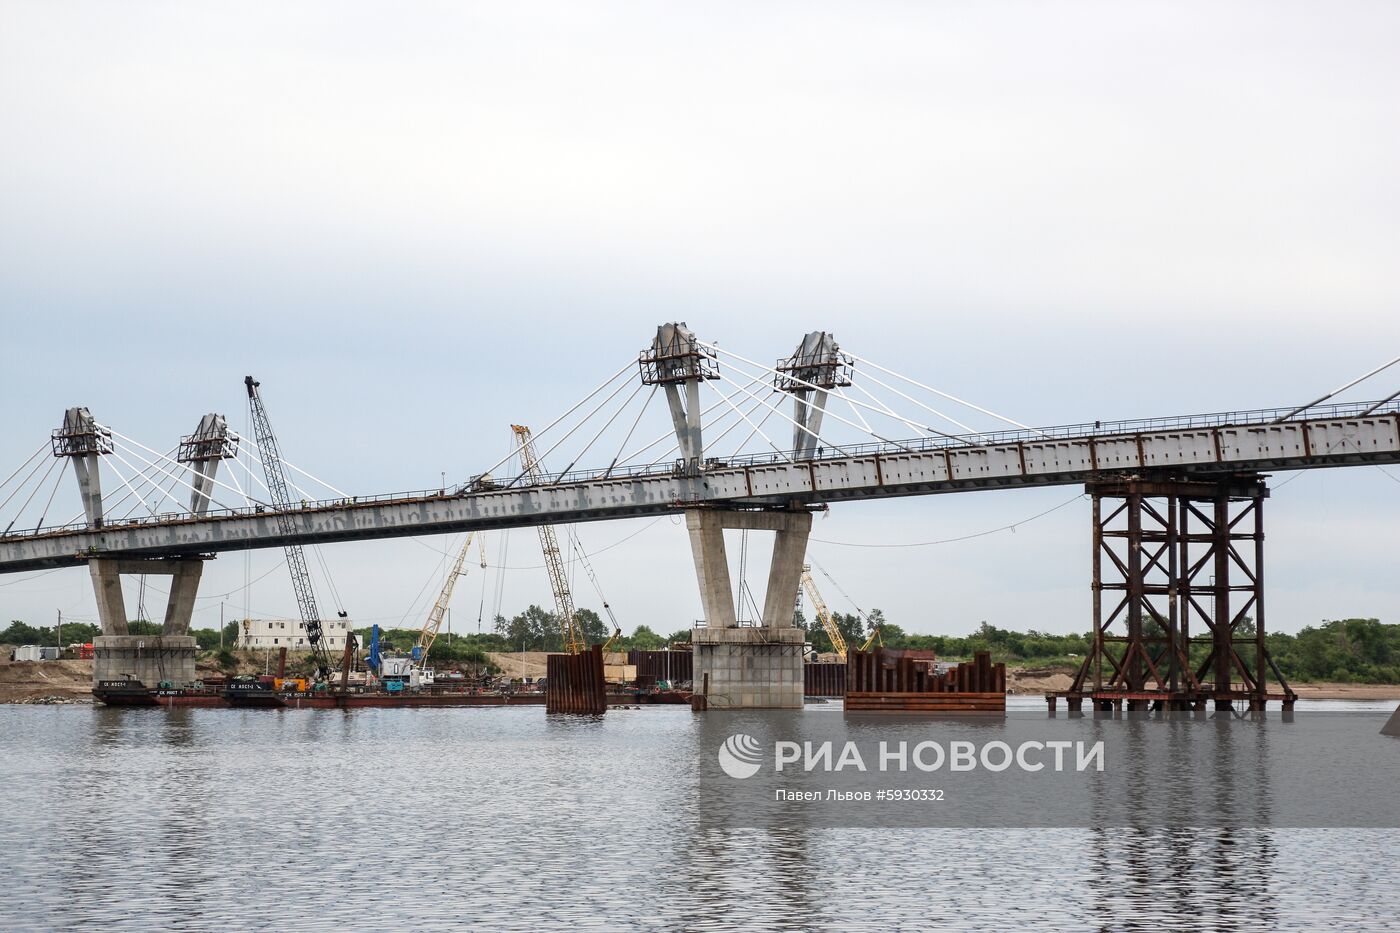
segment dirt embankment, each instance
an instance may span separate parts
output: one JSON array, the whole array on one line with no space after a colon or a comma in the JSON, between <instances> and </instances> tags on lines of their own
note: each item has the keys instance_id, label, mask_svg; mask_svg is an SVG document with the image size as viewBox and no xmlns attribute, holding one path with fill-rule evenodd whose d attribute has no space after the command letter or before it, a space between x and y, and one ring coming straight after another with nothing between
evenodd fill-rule
<instances>
[{"instance_id":1,"label":"dirt embankment","mask_svg":"<svg viewBox=\"0 0 1400 933\"><path fill-rule=\"evenodd\" d=\"M487 656L492 663L501 670L502 676L508 679L525 678L539 679L546 676L548 652L531 651L529 652L488 652ZM604 658L605 665L622 665L626 663L626 652L607 652Z\"/></svg>"},{"instance_id":2,"label":"dirt embankment","mask_svg":"<svg viewBox=\"0 0 1400 933\"><path fill-rule=\"evenodd\" d=\"M1311 699L1378 701L1400 700L1400 685L1379 685L1328 683L1295 683L1290 685L1300 698Z\"/></svg>"},{"instance_id":3,"label":"dirt embankment","mask_svg":"<svg viewBox=\"0 0 1400 933\"><path fill-rule=\"evenodd\" d=\"M91 694L93 674L93 662L89 660L26 661L7 662L0 659L0 703L87 702L92 702Z\"/></svg>"},{"instance_id":4,"label":"dirt embankment","mask_svg":"<svg viewBox=\"0 0 1400 933\"><path fill-rule=\"evenodd\" d=\"M1377 685L1330 683L1295 683L1289 684L1301 699L1375 701L1400 700L1400 685L1381 684ZM1012 694L1040 695L1068 690L1072 683L1075 671L1073 667L1025 668L1007 667L1008 692Z\"/></svg>"},{"instance_id":5,"label":"dirt embankment","mask_svg":"<svg viewBox=\"0 0 1400 933\"><path fill-rule=\"evenodd\" d=\"M1007 692L1014 695L1020 694L1039 695L1068 690L1072 685L1075 669L1071 667L1007 667Z\"/></svg>"}]
</instances>

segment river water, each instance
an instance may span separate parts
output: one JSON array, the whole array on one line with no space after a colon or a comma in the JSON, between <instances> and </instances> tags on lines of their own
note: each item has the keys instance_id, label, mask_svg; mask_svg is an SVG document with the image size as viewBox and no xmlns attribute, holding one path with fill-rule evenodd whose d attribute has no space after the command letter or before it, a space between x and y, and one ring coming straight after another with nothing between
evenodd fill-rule
<instances>
[{"instance_id":1,"label":"river water","mask_svg":"<svg viewBox=\"0 0 1400 933\"><path fill-rule=\"evenodd\" d=\"M535 930L557 928L688 930L754 929L1378 930L1398 927L1400 830L1373 828L1254 829L1168 828L913 829L738 827L711 818L698 804L696 755L713 755L704 721L682 706L616 710L601 718L546 717L541 708L319 711L161 710L0 706L0 783L5 803L0 829L0 930ZM786 717L840 714L827 706Z\"/></svg>"}]
</instances>

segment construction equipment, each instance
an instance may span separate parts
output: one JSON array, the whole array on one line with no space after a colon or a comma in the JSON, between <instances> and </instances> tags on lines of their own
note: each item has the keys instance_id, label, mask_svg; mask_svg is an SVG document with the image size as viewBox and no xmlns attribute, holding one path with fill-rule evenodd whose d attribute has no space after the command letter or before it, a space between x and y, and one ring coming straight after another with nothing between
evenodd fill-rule
<instances>
[{"instance_id":1,"label":"construction equipment","mask_svg":"<svg viewBox=\"0 0 1400 933\"><path fill-rule=\"evenodd\" d=\"M322 635L322 628L312 583L301 544L296 542L295 535L299 529L292 510L293 506L277 442L258 391L260 383L248 375L245 382L249 399L251 418L269 494L272 499L279 531L289 543L283 547L307 640L312 649L319 681L328 681L333 669L331 659Z\"/></svg>"},{"instance_id":2,"label":"construction equipment","mask_svg":"<svg viewBox=\"0 0 1400 933\"><path fill-rule=\"evenodd\" d=\"M881 627L877 624L872 630L870 635L860 648L861 652L869 652L877 642L882 649L884 647L881 632Z\"/></svg>"},{"instance_id":3,"label":"construction equipment","mask_svg":"<svg viewBox=\"0 0 1400 933\"><path fill-rule=\"evenodd\" d=\"M341 666L341 676L340 687L342 695L348 692L349 675L354 664L355 656L358 645L355 633L347 631Z\"/></svg>"},{"instance_id":4,"label":"construction equipment","mask_svg":"<svg viewBox=\"0 0 1400 933\"><path fill-rule=\"evenodd\" d=\"M476 536L475 532L468 532L451 571L447 576L442 589L423 626L418 640L417 649L413 652L420 670L426 670L428 655L444 619L457 579L464 574L464 563L475 537L480 551L480 568L485 569L487 565L484 547L484 538Z\"/></svg>"},{"instance_id":5,"label":"construction equipment","mask_svg":"<svg viewBox=\"0 0 1400 933\"><path fill-rule=\"evenodd\" d=\"M848 650L845 640L830 613L815 583L810 571L810 566L804 566L801 582L803 588L836 653L842 662L846 661Z\"/></svg>"},{"instance_id":6,"label":"construction equipment","mask_svg":"<svg viewBox=\"0 0 1400 933\"><path fill-rule=\"evenodd\" d=\"M557 538L552 525L542 524L537 527L561 629L563 650L570 654L576 654L583 650L585 645L576 621L574 604ZM517 441L524 474L531 485L541 483L542 470L535 452L530 428L522 425L511 425Z\"/></svg>"}]
</instances>

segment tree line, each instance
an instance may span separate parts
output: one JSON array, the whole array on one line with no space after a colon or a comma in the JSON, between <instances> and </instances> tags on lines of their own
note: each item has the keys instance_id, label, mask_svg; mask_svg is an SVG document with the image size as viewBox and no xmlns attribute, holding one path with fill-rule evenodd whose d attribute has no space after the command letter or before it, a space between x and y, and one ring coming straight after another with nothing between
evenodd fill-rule
<instances>
[{"instance_id":1,"label":"tree line","mask_svg":"<svg viewBox=\"0 0 1400 933\"><path fill-rule=\"evenodd\" d=\"M1385 624L1376 619L1328 620L1294 634L1276 633L1266 636L1269 651L1286 678L1300 682L1400 683L1400 624ZM984 622L968 636L908 634L876 608L863 617L853 613L833 613L833 620L849 648L861 648L877 625L885 647L929 649L942 658L959 661L985 649L998 661L1044 664L1075 664L1089 652L1093 633L1057 634L1031 629L1019 631L997 627ZM440 634L432 649L432 662L439 666L455 663L485 663L487 652L562 651L562 633L556 614L535 604L512 617L496 616L491 633L461 635ZM615 643L616 650L652 650L691 640L688 628L664 636L643 624ZM0 644L59 645L56 626L33 626L17 619L0 632ZM594 610L577 609L576 619L588 644L605 642L612 633ZM382 650L408 652L418 641L419 629L381 629ZM833 648L823 626L798 611L793 621L805 630L815 651L830 652ZM62 645L90 641L101 632L97 625L75 622L62 624ZM221 646L218 629L191 630L201 651L216 651ZM160 635L160 623L134 619L128 624L132 635ZM223 648L236 647L240 625L235 621L223 626ZM1191 662L1203 663L1205 646L1193 647ZM369 644L370 628L356 630L363 648Z\"/></svg>"},{"instance_id":2,"label":"tree line","mask_svg":"<svg viewBox=\"0 0 1400 933\"><path fill-rule=\"evenodd\" d=\"M1400 683L1400 624L1385 624L1378 620L1352 618L1306 626L1296 634L1272 633L1265 636L1270 655L1289 681L1390 684ZM1093 632L1057 634L1031 629L1020 631L1000 628L984 622L967 636L906 634L899 626L884 622L881 628L881 639L886 647L930 649L941 658L964 660L979 651L989 651L996 661L1077 665L1091 649ZM873 609L865 621L853 614L833 614L833 619L849 647L860 647L871 631L870 620L883 621L882 613ZM813 647L820 651L831 651L830 641L820 623L808 623L799 612L797 623L808 630ZM1205 662L1209 649L1203 643L1192 646L1190 660L1194 666ZM1253 658L1249 652L1241 652L1247 668L1252 668ZM1242 625L1244 635L1253 632L1248 619Z\"/></svg>"}]
</instances>

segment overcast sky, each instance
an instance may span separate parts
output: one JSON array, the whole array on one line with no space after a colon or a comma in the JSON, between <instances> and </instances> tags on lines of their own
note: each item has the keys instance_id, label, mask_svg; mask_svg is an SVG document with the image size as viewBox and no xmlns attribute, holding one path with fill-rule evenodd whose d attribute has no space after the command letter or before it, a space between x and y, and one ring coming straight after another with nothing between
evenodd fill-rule
<instances>
[{"instance_id":1,"label":"overcast sky","mask_svg":"<svg viewBox=\"0 0 1400 933\"><path fill-rule=\"evenodd\" d=\"M755 360L784 356L809 329L832 330L847 349L1027 423L1048 424L1300 404L1399 353L1399 7L1391 3L314 3L279 4L0 2L0 476L8 475L78 403L129 436L164 451L210 410L244 426L243 375L259 377L287 458L353 494L420 488L479 472L506 452L511 421L543 425L643 348L657 324L675 319ZM1090 626L1089 504L1079 501L1011 530L950 544L895 549L835 545L939 541L999 529L1071 500L1075 488L839 504L817 523L810 552L851 597L827 588L833 609L878 607L909 631L961 633L980 623L1080 632ZM1280 477L1268 510L1269 624L1279 630L1355 614L1400 622L1400 470L1369 467ZM580 531L620 623L674 631L702 614L683 527L651 520L590 525ZM332 545L322 549L346 607L359 622L420 624L449 538ZM206 572L195 625L216 625L224 592L229 616L296 613L285 570L240 587L279 564L280 551L221 556ZM0 578L0 618L96 618L86 572ZM470 631L496 604L497 571L473 572L458 592L453 628ZM501 572L501 611L550 602L542 569ZM540 560L532 532L487 538L490 562L530 568ZM1348 397L1382 397L1400 386L1399 372ZM581 578L579 604L599 606Z\"/></svg>"}]
</instances>

